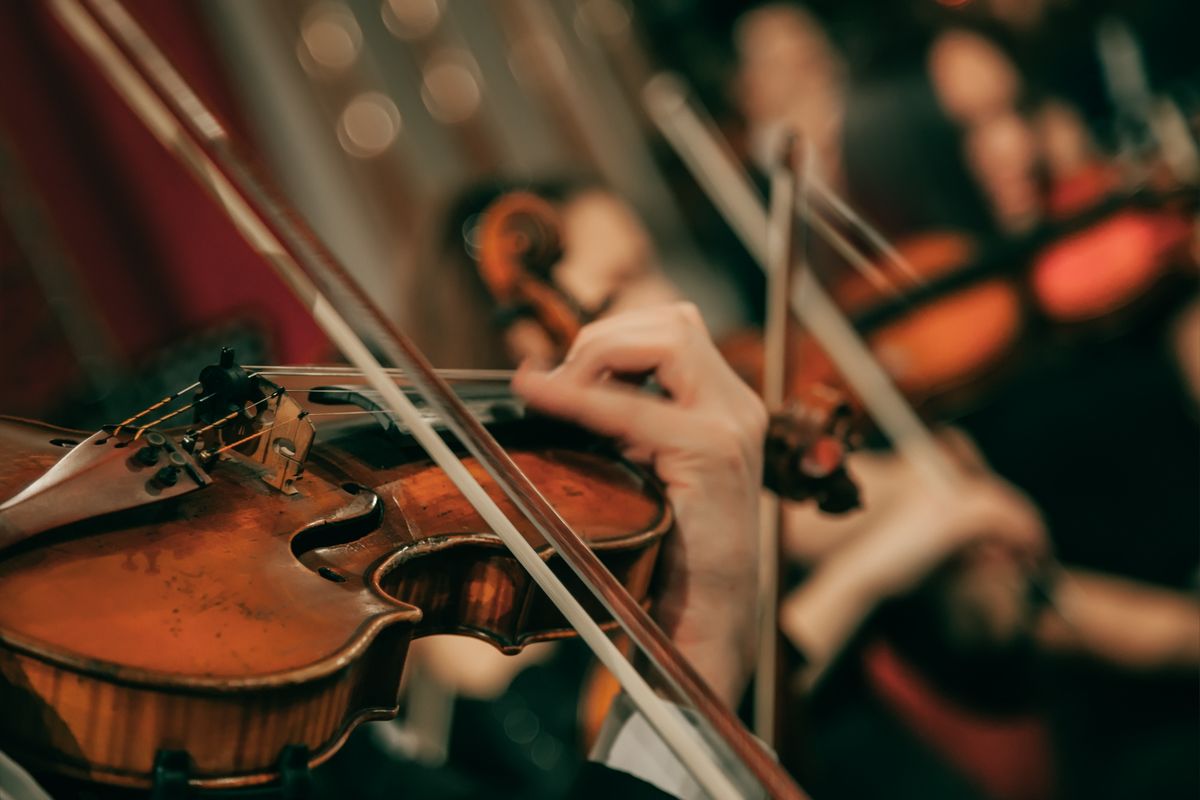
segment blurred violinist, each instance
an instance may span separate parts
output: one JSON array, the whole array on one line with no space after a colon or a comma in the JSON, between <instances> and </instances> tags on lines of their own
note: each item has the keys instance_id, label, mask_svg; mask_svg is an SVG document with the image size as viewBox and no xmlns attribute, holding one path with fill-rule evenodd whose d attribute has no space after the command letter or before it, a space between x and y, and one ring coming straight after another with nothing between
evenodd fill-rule
<instances>
[{"instance_id":1,"label":"blurred violinist","mask_svg":"<svg viewBox=\"0 0 1200 800\"><path fill-rule=\"evenodd\" d=\"M909 641L901 649L933 672L935 684L941 687L954 662L984 669L974 681L968 678L950 692L956 696L977 695L983 674L1016 682L998 695L1016 699L1031 678L1033 652L1086 655L1122 667L1149 671L1183 669L1200 661L1193 637L1197 609L1191 599L1102 575L1071 570L1059 580L1043 572L1050 546L1041 516L1024 496L997 478L965 436L947 431L945 444L971 477L953 503L930 493L911 469L888 453L851 454L850 468L862 487L864 510L845 518L826 517L810 507L794 506L787 510L786 550L809 574L783 605L781 626L806 659L800 679L811 691L838 662L842 675L819 693L821 713L829 712L829 695L846 698L846 671L857 671L845 650L864 652L868 670L907 670L895 654L884 656L864 633L882 623L902 634L915 624L926 627L920 643ZM596 230L626 231L627 241L607 236L607 247L576 250L572 233L563 234L563 270L570 263L575 289L623 308L635 304L640 290L623 296L621 276L637 275L631 286L655 286L654 299L668 288L656 273L645 233L633 224L631 214L617 199L587 190L594 203L579 206L609 213L625 227L600 224ZM972 782L988 782L1000 796L1050 796L1051 784L999 778L991 765L967 762L938 777L934 766L923 772L911 765L935 762L922 740L934 735L922 729L916 739L903 737L892 745L909 756L912 787L939 781L959 786L961 796L972 796ZM1125 614L1153 615L1158 625L1135 633L1125 629ZM641 267L620 269L610 253L641 253ZM1046 585L1054 593L1047 606ZM945 658L940 668L929 661Z\"/></svg>"}]
</instances>

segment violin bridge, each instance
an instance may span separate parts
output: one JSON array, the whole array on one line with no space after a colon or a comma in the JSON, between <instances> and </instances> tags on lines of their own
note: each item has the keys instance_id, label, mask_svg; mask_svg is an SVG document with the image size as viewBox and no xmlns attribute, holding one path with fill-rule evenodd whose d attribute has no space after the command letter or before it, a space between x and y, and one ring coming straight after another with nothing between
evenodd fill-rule
<instances>
[{"instance_id":1,"label":"violin bridge","mask_svg":"<svg viewBox=\"0 0 1200 800\"><path fill-rule=\"evenodd\" d=\"M295 482L302 476L309 451L315 435L314 425L307 418L308 413L294 400L285 393L279 393L268 401L263 423L266 433L256 439L257 446L252 453L245 454L247 458L263 465L267 471L261 476L264 482L285 494L296 494Z\"/></svg>"}]
</instances>

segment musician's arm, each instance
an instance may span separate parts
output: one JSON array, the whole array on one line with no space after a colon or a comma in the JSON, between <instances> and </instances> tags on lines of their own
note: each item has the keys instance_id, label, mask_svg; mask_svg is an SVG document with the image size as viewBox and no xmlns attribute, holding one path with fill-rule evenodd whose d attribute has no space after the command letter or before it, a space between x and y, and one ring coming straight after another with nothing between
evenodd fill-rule
<instances>
[{"instance_id":1,"label":"musician's arm","mask_svg":"<svg viewBox=\"0 0 1200 800\"><path fill-rule=\"evenodd\" d=\"M754 658L757 545L755 537L766 414L761 402L731 370L711 341L694 307L679 304L616 315L582 329L564 365L549 373L521 370L512 384L532 407L579 423L620 441L628 458L652 465L664 484L676 516L676 528L660 559L661 590L653 612L682 654L729 706L735 707L750 679ZM677 798L700 797L698 788L640 715L618 700L593 755L613 768L642 778ZM652 373L668 397L645 394L612 379L616 375Z\"/></svg>"},{"instance_id":2,"label":"musician's arm","mask_svg":"<svg viewBox=\"0 0 1200 800\"><path fill-rule=\"evenodd\" d=\"M1200 605L1194 595L1079 569L1069 569L1055 585L1055 609L1046 609L1040 616L1036 630L1037 639L1045 650L1065 655L1085 655L1129 669L1140 670L1195 670L1200 664Z\"/></svg>"}]
</instances>

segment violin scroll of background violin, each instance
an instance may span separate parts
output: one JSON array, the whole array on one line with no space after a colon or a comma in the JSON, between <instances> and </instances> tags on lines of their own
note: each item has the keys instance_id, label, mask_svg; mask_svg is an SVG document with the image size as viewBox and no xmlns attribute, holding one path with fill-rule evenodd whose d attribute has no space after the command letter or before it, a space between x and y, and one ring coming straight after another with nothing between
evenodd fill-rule
<instances>
[{"instance_id":1,"label":"violin scroll of background violin","mask_svg":"<svg viewBox=\"0 0 1200 800\"><path fill-rule=\"evenodd\" d=\"M534 193L517 191L505 194L492 203L483 214L478 227L477 264L480 277L497 305L497 316L501 323L528 316L536 320L558 350L563 352L587 320L587 315L569 296L556 287L551 272L563 256L558 213L552 204Z\"/></svg>"},{"instance_id":2,"label":"violin scroll of background violin","mask_svg":"<svg viewBox=\"0 0 1200 800\"><path fill-rule=\"evenodd\" d=\"M848 451L858 438L854 430L855 419L850 405L840 393L823 384L813 384L802 396L793 397L781 411L771 414L764 454L764 486L783 498L794 501L812 500L826 513L844 513L860 506L859 489L845 468L845 459Z\"/></svg>"}]
</instances>

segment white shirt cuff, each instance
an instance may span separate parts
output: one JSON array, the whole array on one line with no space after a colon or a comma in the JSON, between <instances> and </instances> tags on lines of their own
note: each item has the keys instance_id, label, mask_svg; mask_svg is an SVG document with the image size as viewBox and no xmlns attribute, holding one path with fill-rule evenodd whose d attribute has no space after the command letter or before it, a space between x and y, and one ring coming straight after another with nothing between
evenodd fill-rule
<instances>
[{"instance_id":1,"label":"white shirt cuff","mask_svg":"<svg viewBox=\"0 0 1200 800\"><path fill-rule=\"evenodd\" d=\"M621 692L615 698L588 758L611 769L629 774L680 800L707 800L708 796L695 780L690 772L658 734L625 693ZM672 706L694 726L698 728L698 719L692 710ZM747 798L766 797L761 790Z\"/></svg>"}]
</instances>

